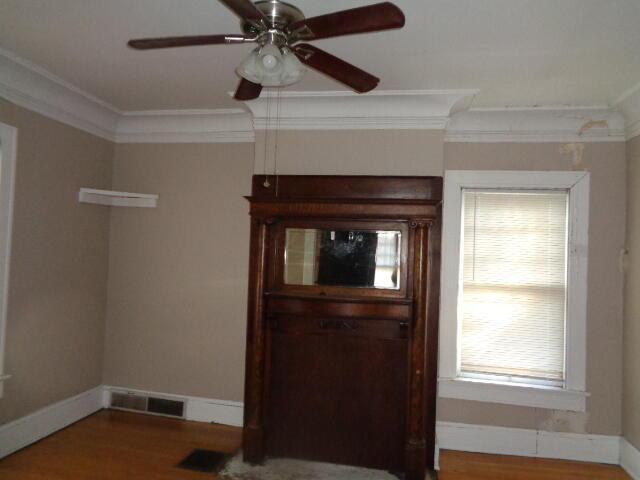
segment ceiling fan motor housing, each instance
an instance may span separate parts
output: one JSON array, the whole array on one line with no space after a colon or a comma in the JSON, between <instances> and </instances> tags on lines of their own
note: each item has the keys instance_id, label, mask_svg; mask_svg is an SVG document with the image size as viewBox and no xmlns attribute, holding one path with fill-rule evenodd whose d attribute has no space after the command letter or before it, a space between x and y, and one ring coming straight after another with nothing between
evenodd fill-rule
<instances>
[{"instance_id":1,"label":"ceiling fan motor housing","mask_svg":"<svg viewBox=\"0 0 640 480\"><path fill-rule=\"evenodd\" d=\"M282 36L286 38L287 27L293 23L305 19L303 12L293 5L277 0L261 0L255 3L255 6L263 13L270 23L268 30L275 30L281 32ZM250 22L242 21L241 25L245 34L252 34L259 35L264 33L264 29L262 29Z\"/></svg>"}]
</instances>

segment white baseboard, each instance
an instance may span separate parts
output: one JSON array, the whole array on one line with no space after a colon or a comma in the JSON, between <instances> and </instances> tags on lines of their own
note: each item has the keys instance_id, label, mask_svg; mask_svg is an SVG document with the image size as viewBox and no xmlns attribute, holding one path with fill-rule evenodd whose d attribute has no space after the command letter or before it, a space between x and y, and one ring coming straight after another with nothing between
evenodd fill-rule
<instances>
[{"instance_id":1,"label":"white baseboard","mask_svg":"<svg viewBox=\"0 0 640 480\"><path fill-rule=\"evenodd\" d=\"M243 425L243 404L239 402L232 402L193 397L188 397L186 416L187 420L197 421L235 426L239 427Z\"/></svg>"},{"instance_id":2,"label":"white baseboard","mask_svg":"<svg viewBox=\"0 0 640 480\"><path fill-rule=\"evenodd\" d=\"M538 434L538 451L536 456L544 458L551 458L591 462L596 463L615 464L619 464L620 446L620 436L615 436L550 432L539 431Z\"/></svg>"},{"instance_id":3,"label":"white baseboard","mask_svg":"<svg viewBox=\"0 0 640 480\"><path fill-rule=\"evenodd\" d=\"M446 449L484 453L533 457L562 459L611 464L618 464L620 457L620 437L600 435L548 432L526 429L463 424L447 422L437 422L437 441L439 449Z\"/></svg>"},{"instance_id":4,"label":"white baseboard","mask_svg":"<svg viewBox=\"0 0 640 480\"><path fill-rule=\"evenodd\" d=\"M100 386L49 406L7 424L0 426L0 459L43 438L103 408L102 397L102 387Z\"/></svg>"},{"instance_id":5,"label":"white baseboard","mask_svg":"<svg viewBox=\"0 0 640 480\"><path fill-rule=\"evenodd\" d=\"M621 437L620 444L620 464L625 471L635 480L640 480L640 451L625 439Z\"/></svg>"},{"instance_id":6,"label":"white baseboard","mask_svg":"<svg viewBox=\"0 0 640 480\"><path fill-rule=\"evenodd\" d=\"M437 440L435 464L438 469L440 449L446 449L484 453L573 460L621 465L635 480L640 480L640 451L624 439L616 436L547 432L525 429L463 424L447 422L437 422ZM57 403L0 427L0 459L41 439L109 405L110 391L130 392L170 399L180 399L186 402L185 419L194 421L239 426L243 424L243 404L239 402L169 394L109 386L101 386Z\"/></svg>"},{"instance_id":7,"label":"white baseboard","mask_svg":"<svg viewBox=\"0 0 640 480\"><path fill-rule=\"evenodd\" d=\"M243 403L231 401L181 395L163 393L113 386L104 386L104 395L105 407L109 406L109 395L111 391L126 392L134 393L142 395L184 401L186 405L185 418L187 420L210 423L215 423L233 426L243 426Z\"/></svg>"}]
</instances>

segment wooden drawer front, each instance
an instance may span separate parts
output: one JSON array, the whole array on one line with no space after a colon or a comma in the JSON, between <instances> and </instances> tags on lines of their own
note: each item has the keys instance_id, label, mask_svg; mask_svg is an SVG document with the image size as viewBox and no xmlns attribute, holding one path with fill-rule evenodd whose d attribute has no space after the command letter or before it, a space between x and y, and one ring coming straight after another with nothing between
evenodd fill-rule
<instances>
[{"instance_id":1,"label":"wooden drawer front","mask_svg":"<svg viewBox=\"0 0 640 480\"><path fill-rule=\"evenodd\" d=\"M279 315L270 317L269 325L274 332L298 335L308 335L350 336L385 339L408 339L408 321L336 317L297 317L285 315Z\"/></svg>"},{"instance_id":2,"label":"wooden drawer front","mask_svg":"<svg viewBox=\"0 0 640 480\"><path fill-rule=\"evenodd\" d=\"M284 314L304 316L327 317L354 317L384 319L392 319L400 321L409 320L411 313L411 305L406 302L369 302L341 301L318 299L288 298L269 298L267 304L267 312L275 314Z\"/></svg>"}]
</instances>

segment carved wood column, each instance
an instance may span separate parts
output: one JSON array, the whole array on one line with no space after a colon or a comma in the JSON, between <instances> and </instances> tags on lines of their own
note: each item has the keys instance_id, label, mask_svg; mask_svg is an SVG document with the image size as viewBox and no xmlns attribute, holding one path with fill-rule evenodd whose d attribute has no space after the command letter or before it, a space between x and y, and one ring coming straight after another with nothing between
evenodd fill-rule
<instances>
[{"instance_id":1,"label":"carved wood column","mask_svg":"<svg viewBox=\"0 0 640 480\"><path fill-rule=\"evenodd\" d=\"M428 234L431 223L427 220L412 221L410 225L413 231L414 249L414 255L413 322L411 332L409 349L409 373L408 394L409 402L407 416L407 438L405 448L406 474L406 480L424 480L426 464L425 391L426 348L427 296L427 273L429 259L428 250Z\"/></svg>"},{"instance_id":2,"label":"carved wood column","mask_svg":"<svg viewBox=\"0 0 640 480\"><path fill-rule=\"evenodd\" d=\"M428 263L426 300L427 304L426 343L425 397L425 412L426 464L427 468L433 470L435 458L436 422L437 382L439 316L440 292L441 239L441 206L439 206L436 218L429 227L428 244Z\"/></svg>"},{"instance_id":3,"label":"carved wood column","mask_svg":"<svg viewBox=\"0 0 640 480\"><path fill-rule=\"evenodd\" d=\"M263 396L265 383L264 379L265 367L265 338L266 330L264 310L264 292L267 270L269 222L263 218L253 217L251 224L248 309L246 363L245 380L245 398L243 444L243 453L244 461L251 463L261 463L264 459L265 454Z\"/></svg>"}]
</instances>

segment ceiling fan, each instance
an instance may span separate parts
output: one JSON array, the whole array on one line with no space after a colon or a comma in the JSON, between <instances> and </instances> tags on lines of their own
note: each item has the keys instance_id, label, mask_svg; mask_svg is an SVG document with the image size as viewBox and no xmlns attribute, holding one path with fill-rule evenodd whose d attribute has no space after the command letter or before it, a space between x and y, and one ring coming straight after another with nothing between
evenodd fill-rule
<instances>
[{"instance_id":1,"label":"ceiling fan","mask_svg":"<svg viewBox=\"0 0 640 480\"><path fill-rule=\"evenodd\" d=\"M251 100L259 97L263 86L286 86L299 81L304 73L304 64L348 86L360 94L375 88L379 82L378 78L310 44L301 42L353 34L373 32L403 27L405 20L403 12L391 2L385 2L314 17L306 19L301 9L279 0L261 0L253 3L249 0L219 0L241 18L242 34L194 36L134 39L127 43L132 48L142 50L203 45L257 43L258 47L240 64L236 71L242 77L234 96L237 100Z\"/></svg>"}]
</instances>

